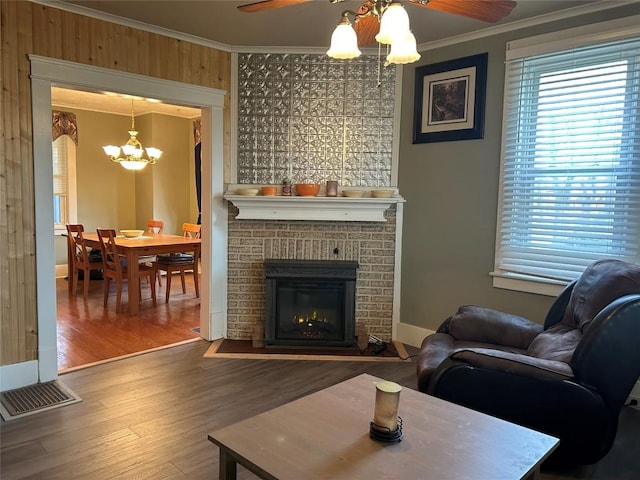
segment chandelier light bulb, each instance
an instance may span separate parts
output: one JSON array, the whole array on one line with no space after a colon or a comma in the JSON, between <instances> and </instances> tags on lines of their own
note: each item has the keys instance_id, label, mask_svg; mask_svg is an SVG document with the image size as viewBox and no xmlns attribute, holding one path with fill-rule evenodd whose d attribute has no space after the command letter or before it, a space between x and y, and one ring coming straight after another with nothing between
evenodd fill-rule
<instances>
[{"instance_id":1,"label":"chandelier light bulb","mask_svg":"<svg viewBox=\"0 0 640 480\"><path fill-rule=\"evenodd\" d=\"M327 55L332 58L341 59L349 59L358 57L361 53L357 44L357 37L356 33L347 17L343 16L342 20L338 24L332 35L330 48L327 52Z\"/></svg>"},{"instance_id":2,"label":"chandelier light bulb","mask_svg":"<svg viewBox=\"0 0 640 480\"><path fill-rule=\"evenodd\" d=\"M420 59L421 55L417 51L416 40L414 35L410 32L403 39L395 41L391 44L391 48L389 53L386 58L386 64L405 64L412 63Z\"/></svg>"},{"instance_id":3,"label":"chandelier light bulb","mask_svg":"<svg viewBox=\"0 0 640 480\"><path fill-rule=\"evenodd\" d=\"M408 14L401 3L397 2L392 2L382 15L380 22L380 28L379 32L375 37L376 41L383 44L392 44L397 40L403 39L406 35L410 33L410 27Z\"/></svg>"}]
</instances>

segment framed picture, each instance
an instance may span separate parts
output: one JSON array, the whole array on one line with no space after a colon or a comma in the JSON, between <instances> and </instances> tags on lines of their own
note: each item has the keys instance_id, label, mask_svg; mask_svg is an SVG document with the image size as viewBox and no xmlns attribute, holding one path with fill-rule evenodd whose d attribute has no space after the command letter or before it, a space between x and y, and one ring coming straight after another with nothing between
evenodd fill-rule
<instances>
[{"instance_id":1,"label":"framed picture","mask_svg":"<svg viewBox=\"0 0 640 480\"><path fill-rule=\"evenodd\" d=\"M416 68L413 143L425 143L483 138L488 53L475 55Z\"/></svg>"}]
</instances>

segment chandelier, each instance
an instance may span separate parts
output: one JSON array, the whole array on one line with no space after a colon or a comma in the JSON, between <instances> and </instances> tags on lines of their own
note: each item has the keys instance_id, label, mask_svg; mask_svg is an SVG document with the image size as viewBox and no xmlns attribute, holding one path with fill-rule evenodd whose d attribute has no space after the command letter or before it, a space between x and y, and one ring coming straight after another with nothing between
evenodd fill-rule
<instances>
[{"instance_id":1,"label":"chandelier","mask_svg":"<svg viewBox=\"0 0 640 480\"><path fill-rule=\"evenodd\" d=\"M161 155L162 151L156 148L152 147L143 148L141 143L137 138L138 133L135 129L135 125L133 103L132 99L131 106L131 128L128 132L130 137L126 143L120 147L112 145L102 146L105 152L113 162L118 163L126 169L135 171L143 169L148 164L155 164L157 160Z\"/></svg>"},{"instance_id":2,"label":"chandelier","mask_svg":"<svg viewBox=\"0 0 640 480\"><path fill-rule=\"evenodd\" d=\"M330 49L326 52L329 57L340 59L348 59L358 57L361 53L358 47L358 40L356 31L352 26L349 16L353 17L355 23L373 16L379 23L379 32L375 35L375 39L378 43L387 45L388 53L384 65L413 63L421 57L416 48L416 40L410 29L408 14L401 3L389 0L367 0L361 6L358 12L346 10L342 13L342 17L332 35Z\"/></svg>"}]
</instances>

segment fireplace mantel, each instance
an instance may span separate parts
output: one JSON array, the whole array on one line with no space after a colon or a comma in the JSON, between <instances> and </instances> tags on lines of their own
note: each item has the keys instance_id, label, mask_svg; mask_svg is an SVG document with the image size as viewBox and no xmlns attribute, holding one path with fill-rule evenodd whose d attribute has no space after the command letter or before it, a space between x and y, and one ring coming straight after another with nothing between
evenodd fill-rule
<instances>
[{"instance_id":1,"label":"fireplace mantel","mask_svg":"<svg viewBox=\"0 0 640 480\"><path fill-rule=\"evenodd\" d=\"M393 205L405 201L402 196L396 195L390 198L355 197L327 197L323 196L313 197L291 196L253 196L228 193L223 197L237 207L239 211L236 219L271 220L296 220L339 221L385 222L384 212Z\"/></svg>"}]
</instances>

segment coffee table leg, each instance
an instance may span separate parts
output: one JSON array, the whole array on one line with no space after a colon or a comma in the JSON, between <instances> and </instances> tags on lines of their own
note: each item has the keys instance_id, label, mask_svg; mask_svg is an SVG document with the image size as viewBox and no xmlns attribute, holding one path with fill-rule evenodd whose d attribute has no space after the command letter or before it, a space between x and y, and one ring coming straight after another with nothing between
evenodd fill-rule
<instances>
[{"instance_id":1,"label":"coffee table leg","mask_svg":"<svg viewBox=\"0 0 640 480\"><path fill-rule=\"evenodd\" d=\"M237 463L233 457L226 448L220 446L219 459L219 480L236 480L237 476Z\"/></svg>"}]
</instances>

